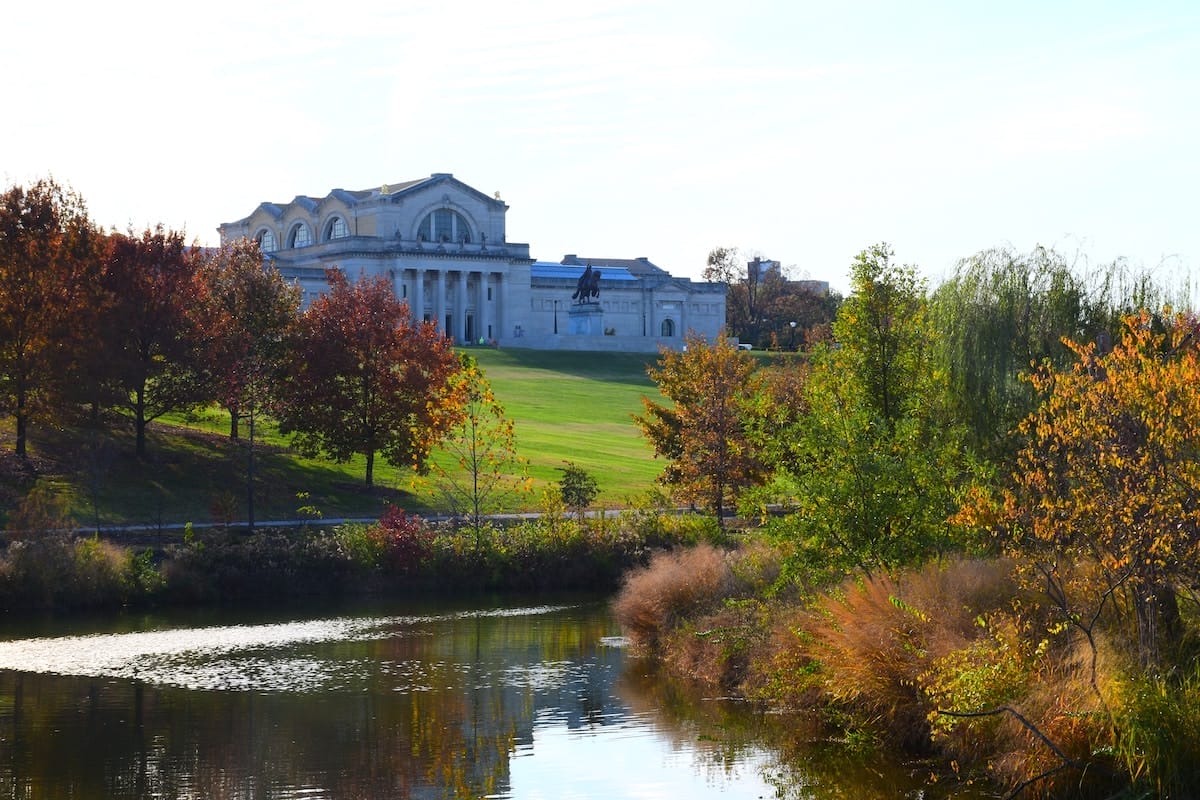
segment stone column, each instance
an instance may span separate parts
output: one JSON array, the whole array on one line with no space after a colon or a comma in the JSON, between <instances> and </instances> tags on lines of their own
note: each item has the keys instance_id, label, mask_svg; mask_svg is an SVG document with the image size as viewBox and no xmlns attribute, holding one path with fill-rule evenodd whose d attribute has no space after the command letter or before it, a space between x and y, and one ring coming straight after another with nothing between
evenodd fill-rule
<instances>
[{"instance_id":1,"label":"stone column","mask_svg":"<svg viewBox=\"0 0 1200 800\"><path fill-rule=\"evenodd\" d=\"M445 322L446 306L446 274L444 270L438 268L436 276L435 321L438 329L446 336L452 335L451 331L446 330Z\"/></svg>"},{"instance_id":2,"label":"stone column","mask_svg":"<svg viewBox=\"0 0 1200 800\"><path fill-rule=\"evenodd\" d=\"M467 339L466 319L467 315L467 292L468 272L460 269L458 273L458 281L456 289L456 297L454 307L454 336L457 343L464 343Z\"/></svg>"},{"instance_id":3,"label":"stone column","mask_svg":"<svg viewBox=\"0 0 1200 800\"><path fill-rule=\"evenodd\" d=\"M496 339L499 340L507 335L511 335L511 331L506 331L504 327L507 323L508 316L506 312L506 300L507 284L506 275L502 272L496 274L495 311L496 323Z\"/></svg>"},{"instance_id":4,"label":"stone column","mask_svg":"<svg viewBox=\"0 0 1200 800\"><path fill-rule=\"evenodd\" d=\"M404 286L403 277L406 270L400 269L389 270L389 275L392 279L394 296L398 301L404 299Z\"/></svg>"},{"instance_id":5,"label":"stone column","mask_svg":"<svg viewBox=\"0 0 1200 800\"><path fill-rule=\"evenodd\" d=\"M488 335L488 328L489 320L487 299L489 279L489 273L485 271L479 273L479 281L477 294L478 298L476 306L477 309L478 327L476 342L481 338L487 339Z\"/></svg>"},{"instance_id":6,"label":"stone column","mask_svg":"<svg viewBox=\"0 0 1200 800\"><path fill-rule=\"evenodd\" d=\"M413 297L411 303L411 311L414 324L419 326L424 317L424 290L425 270L417 267L414 271L415 276Z\"/></svg>"}]
</instances>

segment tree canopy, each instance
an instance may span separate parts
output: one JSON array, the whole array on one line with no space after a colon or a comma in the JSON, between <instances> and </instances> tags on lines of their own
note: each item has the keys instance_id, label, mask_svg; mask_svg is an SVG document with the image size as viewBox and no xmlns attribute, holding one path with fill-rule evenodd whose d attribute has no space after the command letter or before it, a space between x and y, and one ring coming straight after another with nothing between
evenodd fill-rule
<instances>
[{"instance_id":1,"label":"tree canopy","mask_svg":"<svg viewBox=\"0 0 1200 800\"><path fill-rule=\"evenodd\" d=\"M714 513L722 525L725 510L734 506L742 490L765 480L765 466L749 435L747 422L751 401L749 377L756 367L754 358L723 337L711 344L699 336L689 335L683 351L662 350L657 365L647 371L670 404L662 404L643 397L645 413L634 418L655 449L656 455L669 460L660 479L681 499L704 507Z\"/></svg>"},{"instance_id":2,"label":"tree canopy","mask_svg":"<svg viewBox=\"0 0 1200 800\"><path fill-rule=\"evenodd\" d=\"M446 405L454 399L448 379L460 366L450 343L431 322L414 324L407 305L397 300L386 277L351 282L340 269L326 270L329 292L316 299L305 311L290 344L286 378L281 390L280 421L282 431L293 434L296 445L306 452L321 452L340 462L360 453L366 460L365 485L373 485L375 456L379 454L390 463L424 469L432 447L442 437L455 415L446 413Z\"/></svg>"}]
</instances>

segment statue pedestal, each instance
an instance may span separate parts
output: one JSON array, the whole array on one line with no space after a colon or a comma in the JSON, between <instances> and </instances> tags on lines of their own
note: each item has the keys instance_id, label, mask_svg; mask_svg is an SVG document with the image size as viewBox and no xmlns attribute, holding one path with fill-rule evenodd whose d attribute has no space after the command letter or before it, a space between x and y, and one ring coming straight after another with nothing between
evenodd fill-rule
<instances>
[{"instance_id":1,"label":"statue pedestal","mask_svg":"<svg viewBox=\"0 0 1200 800\"><path fill-rule=\"evenodd\" d=\"M568 313L569 321L568 334L573 335L583 335L596 336L603 335L603 310L599 303L589 303L571 305Z\"/></svg>"}]
</instances>

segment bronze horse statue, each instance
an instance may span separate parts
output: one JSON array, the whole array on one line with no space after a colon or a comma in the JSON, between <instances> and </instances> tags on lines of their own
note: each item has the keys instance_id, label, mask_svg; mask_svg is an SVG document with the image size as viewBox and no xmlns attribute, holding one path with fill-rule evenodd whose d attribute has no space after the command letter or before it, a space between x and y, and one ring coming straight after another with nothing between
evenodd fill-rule
<instances>
[{"instance_id":1,"label":"bronze horse statue","mask_svg":"<svg viewBox=\"0 0 1200 800\"><path fill-rule=\"evenodd\" d=\"M584 272L579 278L575 292L572 295L572 299L576 300L580 303L588 302L589 298L597 298L599 295L599 285L601 274L600 270L593 270L592 266L588 264Z\"/></svg>"}]
</instances>

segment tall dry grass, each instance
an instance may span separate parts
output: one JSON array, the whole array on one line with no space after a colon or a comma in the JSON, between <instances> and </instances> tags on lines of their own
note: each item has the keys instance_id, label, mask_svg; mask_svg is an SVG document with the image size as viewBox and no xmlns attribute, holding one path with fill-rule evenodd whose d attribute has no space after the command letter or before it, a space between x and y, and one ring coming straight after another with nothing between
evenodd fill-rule
<instances>
[{"instance_id":1,"label":"tall dry grass","mask_svg":"<svg viewBox=\"0 0 1200 800\"><path fill-rule=\"evenodd\" d=\"M697 618L719 606L733 587L733 575L724 552L708 544L701 544L694 547L659 553L653 556L646 567L634 570L627 575L613 606L615 616L635 647L643 651L657 654L667 634L684 621Z\"/></svg>"}]
</instances>

